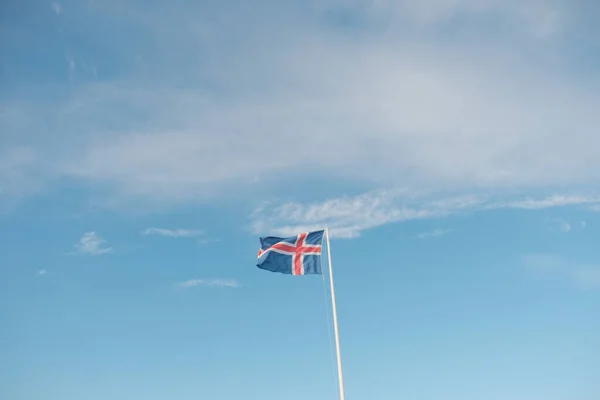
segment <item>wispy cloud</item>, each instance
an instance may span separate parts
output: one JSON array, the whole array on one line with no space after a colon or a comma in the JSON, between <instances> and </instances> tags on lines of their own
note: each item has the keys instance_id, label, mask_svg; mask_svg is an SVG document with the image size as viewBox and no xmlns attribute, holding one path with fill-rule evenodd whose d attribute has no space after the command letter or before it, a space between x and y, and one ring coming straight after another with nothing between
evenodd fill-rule
<instances>
[{"instance_id":1,"label":"wispy cloud","mask_svg":"<svg viewBox=\"0 0 600 400\"><path fill-rule=\"evenodd\" d=\"M522 255L521 260L522 264L532 272L541 273L554 272L558 271L563 270L568 267L568 265L565 260L561 257L555 254L543 253L534 253L530 254Z\"/></svg>"},{"instance_id":2,"label":"wispy cloud","mask_svg":"<svg viewBox=\"0 0 600 400\"><path fill-rule=\"evenodd\" d=\"M462 213L506 209L516 209L535 210L547 208L593 204L600 203L600 196L554 195L537 198L498 199L483 195L461 196L433 200L417 196L409 196L405 192L375 191L352 197L347 196L318 203L303 204L294 202L277 205L262 206L251 215L251 230L255 233L269 232L274 234L291 235L298 232L329 227L332 236L347 238L358 237L361 231L373 228L390 223L412 220L444 217Z\"/></svg>"},{"instance_id":3,"label":"wispy cloud","mask_svg":"<svg viewBox=\"0 0 600 400\"><path fill-rule=\"evenodd\" d=\"M39 167L39 156L37 152L31 148L20 146L16 146L9 148L3 146L0 149L0 212L11 209L17 201L38 191L44 186L43 179L38 175L37 171Z\"/></svg>"},{"instance_id":4,"label":"wispy cloud","mask_svg":"<svg viewBox=\"0 0 600 400\"><path fill-rule=\"evenodd\" d=\"M389 223L417 219L430 218L464 210L469 210L481 204L484 200L475 196L466 196L426 202L420 205L398 193L387 191L374 191L351 197L347 196L322 202L304 205L299 203L288 203L273 207L269 206L257 209L252 215L252 230L256 233L270 232L283 235L292 235L300 231L306 231L328 227L333 237L349 238L358 237L361 231Z\"/></svg>"},{"instance_id":5,"label":"wispy cloud","mask_svg":"<svg viewBox=\"0 0 600 400\"><path fill-rule=\"evenodd\" d=\"M198 244L203 245L207 245L213 243L217 243L221 241L219 238L216 238L206 237L198 240Z\"/></svg>"},{"instance_id":6,"label":"wispy cloud","mask_svg":"<svg viewBox=\"0 0 600 400\"><path fill-rule=\"evenodd\" d=\"M600 265L596 266L581 266L577 268L574 272L574 277L579 284L585 288L600 288Z\"/></svg>"},{"instance_id":7,"label":"wispy cloud","mask_svg":"<svg viewBox=\"0 0 600 400\"><path fill-rule=\"evenodd\" d=\"M571 224L563 220L562 220L557 221L557 222L561 231L565 233L571 232L572 228Z\"/></svg>"},{"instance_id":8,"label":"wispy cloud","mask_svg":"<svg viewBox=\"0 0 600 400\"><path fill-rule=\"evenodd\" d=\"M147 228L140 233L145 236L151 235L155 235L171 237L176 238L189 238L196 237L200 236L204 234L204 232L200 230L180 229L175 229L153 228Z\"/></svg>"},{"instance_id":9,"label":"wispy cloud","mask_svg":"<svg viewBox=\"0 0 600 400\"><path fill-rule=\"evenodd\" d=\"M528 197L523 199L501 202L491 206L494 207L505 208L532 209L530 210L549 208L576 205L587 205L598 206L600 202L600 195L595 194L591 195L561 194L555 194L544 198L536 198Z\"/></svg>"},{"instance_id":10,"label":"wispy cloud","mask_svg":"<svg viewBox=\"0 0 600 400\"><path fill-rule=\"evenodd\" d=\"M201 230L183 229L176 229L154 228L147 228L140 233L145 236L152 235L165 236L175 238L197 238L197 243L200 245L207 245L213 243L219 242L220 239L212 237L207 236L205 232Z\"/></svg>"},{"instance_id":11,"label":"wispy cloud","mask_svg":"<svg viewBox=\"0 0 600 400\"><path fill-rule=\"evenodd\" d=\"M44 269L40 269L42 270L38 270L36 274L39 276L45 275L48 272Z\"/></svg>"},{"instance_id":12,"label":"wispy cloud","mask_svg":"<svg viewBox=\"0 0 600 400\"><path fill-rule=\"evenodd\" d=\"M245 4L234 10L218 2L198 2L184 7L157 1L151 5L135 1L119 6L119 13L98 2L69 8L70 15L81 23L62 26L61 35L71 37L96 37L93 48L82 48L67 60L67 69L79 78L40 85L30 76L48 71L48 64L22 61L31 67L7 69L7 81L15 82L10 99L2 97L0 121L4 149L21 146L40 156L31 170L20 166L11 177L27 169L23 179L11 179L11 192L30 195L40 188L65 183L82 183L105 201L155 202L171 205L212 199L225 193L239 193L240 184L253 189L245 199L292 176L297 183L311 181L313 177L358 179L370 188L405 186L466 193L482 188L500 190L564 187L595 184L600 177L600 159L596 153L600 140L594 128L600 125L600 94L597 69L587 68L574 75L571 52L590 48L598 34L597 25L580 3L545 0L533 1L465 0L422 2L406 0L363 1L309 0L305 7L289 2ZM4 56L18 63L22 51L40 45L21 33L38 20L34 12L21 9L18 21L3 31L7 41L20 42ZM92 68L84 74L81 53L97 60L111 59L110 71ZM298 138L311 146L312 151L288 151ZM59 54L64 43L49 36L48 51ZM65 68L63 59L49 69Z\"/></svg>"},{"instance_id":13,"label":"wispy cloud","mask_svg":"<svg viewBox=\"0 0 600 400\"><path fill-rule=\"evenodd\" d=\"M570 222L566 220L561 218L556 219L552 220L553 225L557 227L560 231L564 233L579 232L583 231L586 228L587 224L585 221Z\"/></svg>"},{"instance_id":14,"label":"wispy cloud","mask_svg":"<svg viewBox=\"0 0 600 400\"><path fill-rule=\"evenodd\" d=\"M593 265L568 260L556 254L529 254L522 257L521 262L528 270L539 277L562 277L570 280L579 287L588 289L593 288L600 288L600 263Z\"/></svg>"},{"instance_id":15,"label":"wispy cloud","mask_svg":"<svg viewBox=\"0 0 600 400\"><path fill-rule=\"evenodd\" d=\"M52 8L54 12L58 15L60 15L62 11L62 7L60 3L58 2L53 2L51 5Z\"/></svg>"},{"instance_id":16,"label":"wispy cloud","mask_svg":"<svg viewBox=\"0 0 600 400\"><path fill-rule=\"evenodd\" d=\"M65 56L65 60L67 64L67 71L69 78L70 81L73 82L77 65L75 58L71 55L70 54L66 54Z\"/></svg>"},{"instance_id":17,"label":"wispy cloud","mask_svg":"<svg viewBox=\"0 0 600 400\"><path fill-rule=\"evenodd\" d=\"M79 243L75 245L77 252L81 254L96 255L101 255L113 252L113 248L106 245L106 241L95 232L91 231L86 233L80 238Z\"/></svg>"},{"instance_id":18,"label":"wispy cloud","mask_svg":"<svg viewBox=\"0 0 600 400\"><path fill-rule=\"evenodd\" d=\"M419 233L415 238L422 239L434 238L439 237L445 235L451 232L453 230L447 229L434 229L434 230L426 232Z\"/></svg>"},{"instance_id":19,"label":"wispy cloud","mask_svg":"<svg viewBox=\"0 0 600 400\"><path fill-rule=\"evenodd\" d=\"M241 287L237 281L228 279L191 279L180 283L177 285L182 288L189 288L199 286L215 287L226 288L236 288Z\"/></svg>"}]
</instances>

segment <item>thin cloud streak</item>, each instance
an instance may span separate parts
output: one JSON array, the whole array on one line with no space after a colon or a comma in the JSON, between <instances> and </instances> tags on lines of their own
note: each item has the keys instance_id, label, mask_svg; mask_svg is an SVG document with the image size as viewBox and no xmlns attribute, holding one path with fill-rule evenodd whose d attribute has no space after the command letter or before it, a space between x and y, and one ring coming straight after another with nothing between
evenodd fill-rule
<instances>
[{"instance_id":1,"label":"thin cloud streak","mask_svg":"<svg viewBox=\"0 0 600 400\"><path fill-rule=\"evenodd\" d=\"M362 231L391 223L413 220L439 218L457 214L507 209L538 210L548 208L594 204L600 202L600 197L595 195L586 196L580 195L553 195L545 197L508 200L500 200L482 195L460 196L437 200L429 200L409 197L405 195L386 191L367 192L354 197L343 197L318 203L302 204L292 202L274 206L264 206L254 211L251 217L250 230L256 234L278 234L288 236L303 231L307 231L329 227L332 236L340 238L353 238L359 236Z\"/></svg>"},{"instance_id":2,"label":"thin cloud streak","mask_svg":"<svg viewBox=\"0 0 600 400\"><path fill-rule=\"evenodd\" d=\"M213 243L217 243L221 241L221 239L217 238L213 238L207 237L198 240L198 244L204 246Z\"/></svg>"},{"instance_id":3,"label":"thin cloud streak","mask_svg":"<svg viewBox=\"0 0 600 400\"><path fill-rule=\"evenodd\" d=\"M200 236L204 234L204 232L200 230L180 229L175 229L153 228L147 228L141 232L141 235L147 236L150 235L155 235L171 237L176 238L190 238Z\"/></svg>"},{"instance_id":4,"label":"thin cloud streak","mask_svg":"<svg viewBox=\"0 0 600 400\"><path fill-rule=\"evenodd\" d=\"M420 233L415 238L422 239L436 238L442 236L443 236L453 231L450 229L434 229L434 230L426 232Z\"/></svg>"},{"instance_id":5,"label":"thin cloud streak","mask_svg":"<svg viewBox=\"0 0 600 400\"><path fill-rule=\"evenodd\" d=\"M198 286L208 287L229 288L237 288L241 286L237 281L228 279L191 279L186 281L178 283L178 287L186 289Z\"/></svg>"},{"instance_id":6,"label":"thin cloud streak","mask_svg":"<svg viewBox=\"0 0 600 400\"><path fill-rule=\"evenodd\" d=\"M502 202L489 206L492 207L505 208L528 209L534 210L539 209L576 205L592 205L597 207L600 202L600 195L586 195L564 194L556 194L542 199L538 199L529 197L525 199L512 201Z\"/></svg>"}]
</instances>

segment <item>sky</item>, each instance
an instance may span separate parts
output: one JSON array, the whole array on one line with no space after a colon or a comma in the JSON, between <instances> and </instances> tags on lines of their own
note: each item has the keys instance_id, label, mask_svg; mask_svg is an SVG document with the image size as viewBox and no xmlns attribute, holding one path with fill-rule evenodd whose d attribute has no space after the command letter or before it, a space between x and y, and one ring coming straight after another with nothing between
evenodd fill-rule
<instances>
[{"instance_id":1,"label":"sky","mask_svg":"<svg viewBox=\"0 0 600 400\"><path fill-rule=\"evenodd\" d=\"M598 2L574 0L433 0L428 2L376 0L232 1L4 0L0 8L0 398L9 400L250 399L273 400L335 399L337 392L328 268L324 276L287 276L256 268L259 236L288 235L329 227L346 399L493 400L595 400L600 398L600 246L600 35Z\"/></svg>"}]
</instances>

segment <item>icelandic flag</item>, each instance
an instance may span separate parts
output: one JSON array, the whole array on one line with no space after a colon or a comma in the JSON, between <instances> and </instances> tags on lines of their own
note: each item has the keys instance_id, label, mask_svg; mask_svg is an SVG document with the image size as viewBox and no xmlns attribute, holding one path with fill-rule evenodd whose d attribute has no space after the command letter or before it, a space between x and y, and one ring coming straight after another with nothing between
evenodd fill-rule
<instances>
[{"instance_id":1,"label":"icelandic flag","mask_svg":"<svg viewBox=\"0 0 600 400\"><path fill-rule=\"evenodd\" d=\"M271 236L260 239L261 247L258 252L258 258L257 267L268 271L294 275L322 274L321 262L322 248L322 239L324 234L324 230L302 233L298 235L284 238Z\"/></svg>"}]
</instances>

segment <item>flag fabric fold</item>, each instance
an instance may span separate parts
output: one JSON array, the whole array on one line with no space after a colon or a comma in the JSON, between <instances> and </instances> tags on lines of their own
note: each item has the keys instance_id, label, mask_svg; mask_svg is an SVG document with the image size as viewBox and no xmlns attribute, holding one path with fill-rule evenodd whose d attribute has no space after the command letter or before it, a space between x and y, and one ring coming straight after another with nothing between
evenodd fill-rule
<instances>
[{"instance_id":1,"label":"flag fabric fold","mask_svg":"<svg viewBox=\"0 0 600 400\"><path fill-rule=\"evenodd\" d=\"M272 236L264 237L260 238L261 247L258 252L258 256L257 267L268 271L294 275L322 274L321 262L322 250L322 242L324 230L302 233L298 235L284 238Z\"/></svg>"}]
</instances>

